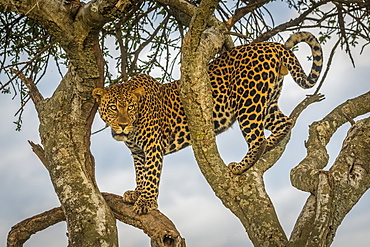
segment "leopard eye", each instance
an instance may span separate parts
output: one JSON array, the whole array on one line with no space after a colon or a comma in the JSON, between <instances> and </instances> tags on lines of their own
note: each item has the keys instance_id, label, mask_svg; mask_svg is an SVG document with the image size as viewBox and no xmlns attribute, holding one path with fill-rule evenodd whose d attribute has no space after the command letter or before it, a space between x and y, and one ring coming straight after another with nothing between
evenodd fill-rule
<instances>
[{"instance_id":1,"label":"leopard eye","mask_svg":"<svg viewBox=\"0 0 370 247\"><path fill-rule=\"evenodd\" d=\"M117 109L117 106L115 105L110 105L109 108L114 111L118 110Z\"/></svg>"},{"instance_id":2,"label":"leopard eye","mask_svg":"<svg viewBox=\"0 0 370 247\"><path fill-rule=\"evenodd\" d=\"M134 105L129 105L128 108L128 110L133 110L134 109Z\"/></svg>"}]
</instances>

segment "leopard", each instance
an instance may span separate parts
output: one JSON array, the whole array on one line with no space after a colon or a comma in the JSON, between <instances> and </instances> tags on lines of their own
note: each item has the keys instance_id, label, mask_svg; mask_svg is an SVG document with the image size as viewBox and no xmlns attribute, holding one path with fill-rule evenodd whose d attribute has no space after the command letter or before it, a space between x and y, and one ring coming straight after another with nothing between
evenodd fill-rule
<instances>
[{"instance_id":1,"label":"leopard","mask_svg":"<svg viewBox=\"0 0 370 247\"><path fill-rule=\"evenodd\" d=\"M308 32L298 32L291 35L284 45L279 43L269 42L259 42L234 47L215 58L208 65L208 73L212 89L214 133L219 134L229 128L237 121L248 147L245 157L239 162L231 162L228 166L232 174L240 175L252 167L263 154L272 149L285 137L292 127L292 120L281 112L278 106L278 100L281 93L283 79L289 72L297 84L304 89L310 88L314 86L320 75L323 59L321 46L315 36ZM110 127L113 138L119 141L123 141L130 150L134 161L136 180L136 188L125 192L123 196L124 202L133 204L134 210L139 215L146 214L158 207L157 200L159 192L159 184L163 161L163 156L177 151L191 145L191 139L186 116L179 92L179 80L162 84L149 75L139 74L134 76L126 82L115 84L107 88L94 88L92 94L98 103L100 118ZM292 51L292 47L301 42L305 42L311 47L312 61L310 73L306 75L299 61ZM266 139L264 130L269 130L270 134Z\"/></svg>"}]
</instances>

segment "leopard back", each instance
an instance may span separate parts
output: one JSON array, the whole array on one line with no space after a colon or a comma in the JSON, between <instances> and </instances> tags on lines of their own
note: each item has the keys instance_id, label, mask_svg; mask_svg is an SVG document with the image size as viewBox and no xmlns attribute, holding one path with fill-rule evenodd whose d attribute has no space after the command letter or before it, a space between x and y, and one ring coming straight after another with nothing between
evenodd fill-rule
<instances>
[{"instance_id":1,"label":"leopard back","mask_svg":"<svg viewBox=\"0 0 370 247\"><path fill-rule=\"evenodd\" d=\"M304 88L309 88L313 86L320 74L322 63L322 52L319 44L312 34L303 32L292 35L285 45L266 42L250 44L236 47L214 59L207 67L212 89L214 129L216 134L223 132L237 121L245 140L248 144L248 151L242 161L229 163L229 167L232 173L241 174L255 164L263 153L274 148L292 127L292 121L280 111L277 103L281 90L283 78L289 71L297 84ZM179 81L161 84L151 77L147 75L140 74L121 84L114 85L106 89L93 89L93 95L99 104L99 111L102 119L111 127L113 136L116 140L124 141L131 150L135 165L137 188L132 191L127 191L124 196L124 200L129 203L134 203L136 212L140 214L146 213L157 207L158 187L162 165L163 155L175 152L191 144L190 135L184 110L179 94ZM309 75L305 74L298 60L290 48L300 42L305 42L311 46L313 58L313 64ZM271 130L271 135L266 138L264 134L264 129Z\"/></svg>"}]
</instances>

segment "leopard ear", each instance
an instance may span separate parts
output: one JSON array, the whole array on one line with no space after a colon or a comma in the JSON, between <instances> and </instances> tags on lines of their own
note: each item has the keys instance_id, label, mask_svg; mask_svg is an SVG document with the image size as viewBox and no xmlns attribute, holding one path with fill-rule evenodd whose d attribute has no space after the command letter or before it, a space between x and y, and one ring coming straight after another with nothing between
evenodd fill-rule
<instances>
[{"instance_id":1,"label":"leopard ear","mask_svg":"<svg viewBox=\"0 0 370 247\"><path fill-rule=\"evenodd\" d=\"M138 87L140 88L136 88L136 89L132 91L132 95L133 93L137 98L141 98L139 97L145 94L145 91L143 87Z\"/></svg>"},{"instance_id":2,"label":"leopard ear","mask_svg":"<svg viewBox=\"0 0 370 247\"><path fill-rule=\"evenodd\" d=\"M92 94L94 98L95 98L98 103L100 103L102 97L106 92L106 90L101 88L95 88L94 90L93 88Z\"/></svg>"}]
</instances>

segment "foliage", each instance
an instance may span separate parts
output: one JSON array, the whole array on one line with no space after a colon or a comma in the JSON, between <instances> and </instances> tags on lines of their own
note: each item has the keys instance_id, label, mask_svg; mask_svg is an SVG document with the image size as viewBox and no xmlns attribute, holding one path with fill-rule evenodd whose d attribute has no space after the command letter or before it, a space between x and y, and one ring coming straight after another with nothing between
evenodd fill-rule
<instances>
[{"instance_id":1,"label":"foliage","mask_svg":"<svg viewBox=\"0 0 370 247\"><path fill-rule=\"evenodd\" d=\"M104 47L104 54L107 61L109 57L113 60L115 70L117 71L113 77L112 73L107 73L108 84L112 84L121 81L140 73L149 74L155 69L159 69L163 75L159 80L164 81L174 80L172 76L174 65L179 62L180 40L182 34L181 30L181 26L174 17L169 14L166 8L154 2L140 2L124 18L108 23L104 28L101 37L102 47ZM115 57L112 57L112 51L109 50L109 45L113 39L116 52L113 53ZM109 62L106 67L109 72Z\"/></svg>"},{"instance_id":2,"label":"foliage","mask_svg":"<svg viewBox=\"0 0 370 247\"><path fill-rule=\"evenodd\" d=\"M61 76L62 74L60 67L66 65L66 60L63 51L53 41L51 36L33 20L23 16L10 12L5 12L1 11L0 14L0 59L0 91L3 93L14 93L13 100L17 95L21 104L20 109L14 114L19 117L15 122L17 131L21 130L23 108L30 98L28 94L27 88L21 80L13 73L11 69L15 69L25 74L37 84L43 77L46 73L51 59L54 60Z\"/></svg>"},{"instance_id":3,"label":"foliage","mask_svg":"<svg viewBox=\"0 0 370 247\"><path fill-rule=\"evenodd\" d=\"M253 1L239 0L234 2L222 1L216 10L216 17L226 23L230 23L230 32L234 37L234 42L241 43L249 43L255 40L265 40L270 39L280 42L279 34L283 31L293 32L304 29L320 28L319 37L320 42L327 43L329 39L339 39L340 47L348 53L354 65L351 53L351 48L360 44L364 47L370 43L370 21L367 5L345 1L332 2L327 0L316 1L306 0L296 0L278 1L261 0ZM139 73L151 74L154 70L162 75L155 77L163 82L174 80L174 68L178 68L180 60L181 41L189 23L169 6L153 1L138 1L128 14L105 25L100 35L101 45L106 63L105 73L107 85L119 82ZM62 49L55 43L50 35L34 21L26 17L10 12L0 11L0 28L1 32L0 41L0 92L5 93L12 93L19 98L20 108L17 114L17 131L21 127L23 107L29 100L26 87L9 68L15 68L37 83L44 77L50 64L54 62L61 76L68 62ZM275 23L278 14L274 9L278 4L297 11L300 15L294 23L289 20L285 23ZM198 1L188 1L191 5L198 6Z\"/></svg>"}]
</instances>

